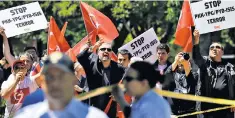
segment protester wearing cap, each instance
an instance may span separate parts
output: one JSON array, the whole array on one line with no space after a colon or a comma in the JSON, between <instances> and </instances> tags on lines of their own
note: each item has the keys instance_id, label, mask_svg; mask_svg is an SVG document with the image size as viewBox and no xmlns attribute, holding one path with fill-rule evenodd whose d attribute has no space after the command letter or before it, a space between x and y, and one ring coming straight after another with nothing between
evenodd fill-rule
<instances>
[{"instance_id":1,"label":"protester wearing cap","mask_svg":"<svg viewBox=\"0 0 235 118\"><path fill-rule=\"evenodd\" d=\"M156 78L159 79L162 77L159 72L156 71L152 65L146 62L136 62L132 64L131 64L129 68L127 70L123 78L124 85L128 94L136 97L136 101L131 106L125 101L123 93L119 87L114 87L112 91L113 96L114 95L115 99L120 105L122 109L124 112L126 118L170 118L171 112L169 105L165 99L164 99L152 90L153 89L155 88Z\"/></svg>"},{"instance_id":2,"label":"protester wearing cap","mask_svg":"<svg viewBox=\"0 0 235 118\"><path fill-rule=\"evenodd\" d=\"M59 52L55 52L50 55L49 56L47 60L45 61L42 73L44 75L45 79L45 87L42 88L45 94L46 99L42 102L36 104L30 105L20 110L15 117L16 118L30 118L34 117L39 118L37 117L50 118L103 118L107 118L106 114L96 108L92 107L90 107L79 101L74 98L74 91L73 87L74 87L76 81L76 77L73 72L74 72L74 65L72 61L65 55Z\"/></svg>"},{"instance_id":3,"label":"protester wearing cap","mask_svg":"<svg viewBox=\"0 0 235 118\"><path fill-rule=\"evenodd\" d=\"M110 86L108 85L119 83L123 75L125 70L122 66L111 60L111 55L112 51L111 44L109 43L103 43L102 40L97 42L91 51L87 48L81 53L79 54L77 59L83 67L85 71L89 88L89 90L93 90L100 87L105 86ZM110 93L106 93L108 94L101 95L93 98L91 98L91 105L92 105L102 110L104 110L108 103L110 99ZM109 117L114 118L116 117L116 106L117 106L115 102L112 102L108 115ZM93 53L92 52L97 49L97 54ZM86 46L89 47L89 45Z\"/></svg>"},{"instance_id":4,"label":"protester wearing cap","mask_svg":"<svg viewBox=\"0 0 235 118\"><path fill-rule=\"evenodd\" d=\"M1 95L6 101L6 105L4 118L12 117L16 111L20 108L25 97L27 95L35 91L38 87L38 86L35 79L31 78L30 79L28 75L27 77L27 66L26 66L24 61L20 60L18 60L14 62L12 66L12 73L8 78L6 81L4 81L1 87Z\"/></svg>"}]
</instances>

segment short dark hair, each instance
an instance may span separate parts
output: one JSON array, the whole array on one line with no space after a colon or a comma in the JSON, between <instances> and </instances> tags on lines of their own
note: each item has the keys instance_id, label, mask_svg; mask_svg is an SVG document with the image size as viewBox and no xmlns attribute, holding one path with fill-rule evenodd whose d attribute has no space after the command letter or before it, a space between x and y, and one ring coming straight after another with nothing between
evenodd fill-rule
<instances>
[{"instance_id":1,"label":"short dark hair","mask_svg":"<svg viewBox=\"0 0 235 118\"><path fill-rule=\"evenodd\" d=\"M160 72L154 69L153 65L147 62L143 61L137 61L139 62L134 62L134 63L130 65L130 69L131 68L137 71L138 73L138 77L136 78L138 81L142 81L146 79L148 81L150 88L154 88L156 85L157 81L162 80L164 80L161 78L165 77L161 75ZM124 78L125 80L125 77Z\"/></svg>"},{"instance_id":2,"label":"short dark hair","mask_svg":"<svg viewBox=\"0 0 235 118\"><path fill-rule=\"evenodd\" d=\"M157 48L157 52L159 49L163 49L166 50L167 53L171 52L170 51L170 49L168 45L164 43L162 43L158 45Z\"/></svg>"},{"instance_id":3,"label":"short dark hair","mask_svg":"<svg viewBox=\"0 0 235 118\"><path fill-rule=\"evenodd\" d=\"M131 53L127 50L125 49L121 49L123 50L119 50L117 54L125 55L129 55L128 56L129 61L132 57Z\"/></svg>"},{"instance_id":4,"label":"short dark hair","mask_svg":"<svg viewBox=\"0 0 235 118\"><path fill-rule=\"evenodd\" d=\"M28 46L24 48L24 52L26 52L26 51L31 49L35 50L36 54L37 53L37 49L35 47L31 46Z\"/></svg>"}]
</instances>

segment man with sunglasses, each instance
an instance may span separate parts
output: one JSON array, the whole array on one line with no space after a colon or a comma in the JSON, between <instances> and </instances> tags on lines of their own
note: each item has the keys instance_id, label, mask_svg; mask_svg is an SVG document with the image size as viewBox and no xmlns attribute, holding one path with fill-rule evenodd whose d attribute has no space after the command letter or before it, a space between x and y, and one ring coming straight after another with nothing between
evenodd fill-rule
<instances>
[{"instance_id":1,"label":"man with sunglasses","mask_svg":"<svg viewBox=\"0 0 235 118\"><path fill-rule=\"evenodd\" d=\"M216 98L230 99L234 100L235 98L235 76L234 67L231 63L225 62L222 58L222 56L224 52L224 48L222 46L219 42L214 42L210 45L209 52L209 56L207 57L202 57L200 53L199 40L199 36L200 38L199 32L196 30L194 31L195 43L193 47L193 58L195 62L200 69L201 90L201 95L204 96ZM231 108L233 109L229 109L217 111L204 114L205 118L234 118L234 114L235 108ZM203 103L201 105L201 109L203 110L220 107L223 105Z\"/></svg>"},{"instance_id":2,"label":"man with sunglasses","mask_svg":"<svg viewBox=\"0 0 235 118\"><path fill-rule=\"evenodd\" d=\"M124 98L124 94L120 88L118 86L113 88L112 93L115 98L115 99L119 104L124 112L126 118L170 118L171 112L169 105L165 99L157 94L151 89L155 89L155 84L157 80L162 78L163 76L160 75L159 71L156 71L152 65L150 63L142 61L138 61L140 62L135 62L132 64L130 66L127 70L123 78L123 82L127 93L132 96L135 96L135 100L131 107Z\"/></svg>"},{"instance_id":3,"label":"man with sunglasses","mask_svg":"<svg viewBox=\"0 0 235 118\"><path fill-rule=\"evenodd\" d=\"M88 86L89 86L89 90L93 90L95 89L103 86L107 86L118 83L121 79L125 71L123 67L115 62L111 60L111 55L112 51L111 44L109 43L105 43L101 40L94 45L92 51L89 50L89 44L87 44L87 48L77 56L78 60L80 63L84 68L86 74ZM107 105L110 98L110 94L106 94L91 98L90 102L90 104L102 110L104 110ZM113 102L108 113L108 117L115 118L116 116L116 106L115 102ZM97 48L97 54L91 52Z\"/></svg>"},{"instance_id":4,"label":"man with sunglasses","mask_svg":"<svg viewBox=\"0 0 235 118\"><path fill-rule=\"evenodd\" d=\"M27 66L26 66L24 61L20 60L18 60L14 62L12 68L12 73L8 78L6 81L4 81L1 87L1 95L6 101L6 106L4 118L12 117L16 111L18 111L21 106L25 96L35 91L38 87L37 83L36 82L33 78L29 78L29 76L26 76L27 72Z\"/></svg>"}]
</instances>

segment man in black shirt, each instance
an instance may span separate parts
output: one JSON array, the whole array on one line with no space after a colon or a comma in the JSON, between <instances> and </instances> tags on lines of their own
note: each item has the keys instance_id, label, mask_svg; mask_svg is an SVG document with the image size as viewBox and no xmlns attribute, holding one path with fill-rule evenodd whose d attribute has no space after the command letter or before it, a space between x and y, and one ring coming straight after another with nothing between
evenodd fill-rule
<instances>
[{"instance_id":1,"label":"man in black shirt","mask_svg":"<svg viewBox=\"0 0 235 118\"><path fill-rule=\"evenodd\" d=\"M112 52L111 44L107 43L103 43L102 41L98 41L95 45L92 50L89 50L89 44L86 49L78 55L78 60L83 67L85 71L88 85L89 86L89 90L93 90L100 87L104 86L108 86L112 84L117 84L121 80L125 70L122 66L111 60L111 50ZM91 98L90 102L93 106L98 108L102 110L104 110L108 103L111 94L104 94L93 98ZM108 117L115 118L116 116L116 104L117 103L113 102L108 113ZM97 54L93 53L92 52L97 49Z\"/></svg>"},{"instance_id":2,"label":"man in black shirt","mask_svg":"<svg viewBox=\"0 0 235 118\"><path fill-rule=\"evenodd\" d=\"M200 53L199 42L199 32L196 30L194 31L195 43L193 47L193 58L195 62L200 69L201 89L201 95L204 96L216 98L231 99L235 99L234 91L235 87L235 76L234 67L232 64L224 62L222 59L223 51L224 48L222 46L219 42L214 42L210 45L209 52L209 56L207 57L202 57ZM232 118L234 117L234 113L233 113L235 109L234 108L232 109L222 110L209 113L205 114L205 118ZM203 103L201 105L201 109L203 110L220 107L223 105Z\"/></svg>"}]
</instances>

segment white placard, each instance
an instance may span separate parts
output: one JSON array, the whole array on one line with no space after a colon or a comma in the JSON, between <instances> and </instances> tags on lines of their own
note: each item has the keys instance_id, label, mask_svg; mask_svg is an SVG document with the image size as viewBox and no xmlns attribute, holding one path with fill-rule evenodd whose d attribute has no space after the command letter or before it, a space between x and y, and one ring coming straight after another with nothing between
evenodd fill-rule
<instances>
[{"instance_id":1,"label":"white placard","mask_svg":"<svg viewBox=\"0 0 235 118\"><path fill-rule=\"evenodd\" d=\"M206 1L194 2L196 3L191 3L191 9L195 24L197 30L198 29L200 33L201 34L217 31L219 30L226 29L230 28L235 27L235 21L234 23L235 15L235 1L231 0L204 0Z\"/></svg>"},{"instance_id":2,"label":"white placard","mask_svg":"<svg viewBox=\"0 0 235 118\"><path fill-rule=\"evenodd\" d=\"M157 59L156 53L156 49L157 47L160 43L155 32L153 28L151 28L128 43L118 49L119 50L125 49L129 51L132 55L133 56L137 57L141 57L144 60L149 62L153 64Z\"/></svg>"},{"instance_id":3,"label":"white placard","mask_svg":"<svg viewBox=\"0 0 235 118\"><path fill-rule=\"evenodd\" d=\"M19 6L14 7L3 10L0 11L0 26L4 27L5 28L5 32L8 38L9 37L10 37L25 33L34 31L42 29L45 29L47 26L47 21L43 12L38 2L34 2L32 3L26 4Z\"/></svg>"}]
</instances>

